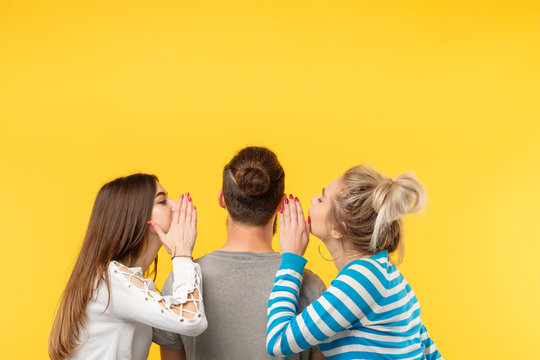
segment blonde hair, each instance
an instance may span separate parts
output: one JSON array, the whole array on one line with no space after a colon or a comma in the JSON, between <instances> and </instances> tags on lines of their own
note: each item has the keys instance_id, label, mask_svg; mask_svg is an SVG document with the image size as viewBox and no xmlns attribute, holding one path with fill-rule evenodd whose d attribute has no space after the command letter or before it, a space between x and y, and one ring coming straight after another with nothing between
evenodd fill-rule
<instances>
[{"instance_id":1,"label":"blonde hair","mask_svg":"<svg viewBox=\"0 0 540 360\"><path fill-rule=\"evenodd\" d=\"M413 173L402 174L393 180L364 165L359 165L348 170L341 178L341 190L335 198L329 214L329 222L342 234L342 239L350 242L355 250L365 254L373 254L385 250L391 253L399 249L398 263L402 261L404 251L403 238L403 216L420 210L425 203L426 199L425 191Z\"/></svg>"}]
</instances>

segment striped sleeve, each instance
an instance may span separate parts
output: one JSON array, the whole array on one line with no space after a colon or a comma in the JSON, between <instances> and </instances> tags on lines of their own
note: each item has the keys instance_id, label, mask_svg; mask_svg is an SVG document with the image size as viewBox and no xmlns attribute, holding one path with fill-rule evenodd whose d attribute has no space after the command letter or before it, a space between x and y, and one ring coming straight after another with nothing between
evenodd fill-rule
<instances>
[{"instance_id":1,"label":"striped sleeve","mask_svg":"<svg viewBox=\"0 0 540 360\"><path fill-rule=\"evenodd\" d=\"M354 279L349 272L343 272L334 280L329 288L321 294L319 298L307 307L301 314L297 315L299 292L302 281L304 268L306 261L303 257L290 253L284 253L282 257L282 263L276 275L268 306L266 347L269 354L273 356L289 356L311 347L324 341L337 333L349 328L358 321L362 321L381 297L374 294L362 296L371 287L369 278L355 275Z\"/></svg>"},{"instance_id":2,"label":"striped sleeve","mask_svg":"<svg viewBox=\"0 0 540 360\"><path fill-rule=\"evenodd\" d=\"M442 359L442 357L438 350L437 346L435 344L430 337L424 325L422 325L422 327L420 331L420 337L424 346L424 354L426 358L426 360L433 360Z\"/></svg>"}]
</instances>

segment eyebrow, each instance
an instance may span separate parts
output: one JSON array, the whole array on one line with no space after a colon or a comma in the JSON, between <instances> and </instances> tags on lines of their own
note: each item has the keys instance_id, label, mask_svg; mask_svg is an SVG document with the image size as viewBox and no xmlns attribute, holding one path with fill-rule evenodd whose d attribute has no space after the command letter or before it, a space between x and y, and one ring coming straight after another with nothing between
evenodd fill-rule
<instances>
[{"instance_id":1,"label":"eyebrow","mask_svg":"<svg viewBox=\"0 0 540 360\"><path fill-rule=\"evenodd\" d=\"M157 198L158 196L162 195L167 196L167 193L165 192L160 192L158 193L157 193L155 197Z\"/></svg>"}]
</instances>

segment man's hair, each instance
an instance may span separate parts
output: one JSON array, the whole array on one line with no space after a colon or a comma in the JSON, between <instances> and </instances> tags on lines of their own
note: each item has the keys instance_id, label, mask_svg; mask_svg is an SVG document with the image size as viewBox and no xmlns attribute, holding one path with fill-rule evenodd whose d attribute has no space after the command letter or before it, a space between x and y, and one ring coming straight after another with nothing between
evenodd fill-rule
<instances>
[{"instance_id":1,"label":"man's hair","mask_svg":"<svg viewBox=\"0 0 540 360\"><path fill-rule=\"evenodd\" d=\"M223 193L226 206L230 216L236 221L247 225L260 226L267 224L275 214L284 191L284 171L275 154L267 148L259 147L247 147L238 152L225 167L223 171Z\"/></svg>"}]
</instances>

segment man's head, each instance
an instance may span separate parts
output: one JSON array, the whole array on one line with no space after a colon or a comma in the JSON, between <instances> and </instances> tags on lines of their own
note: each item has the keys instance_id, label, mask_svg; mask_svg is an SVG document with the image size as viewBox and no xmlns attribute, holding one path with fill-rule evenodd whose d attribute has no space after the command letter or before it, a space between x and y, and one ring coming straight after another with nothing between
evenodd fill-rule
<instances>
[{"instance_id":1,"label":"man's head","mask_svg":"<svg viewBox=\"0 0 540 360\"><path fill-rule=\"evenodd\" d=\"M262 147L246 147L234 156L224 169L222 191L224 204L220 204L227 208L229 214L234 221L251 226L263 226L273 219L276 213L284 192L284 171L275 154L271 151Z\"/></svg>"}]
</instances>

